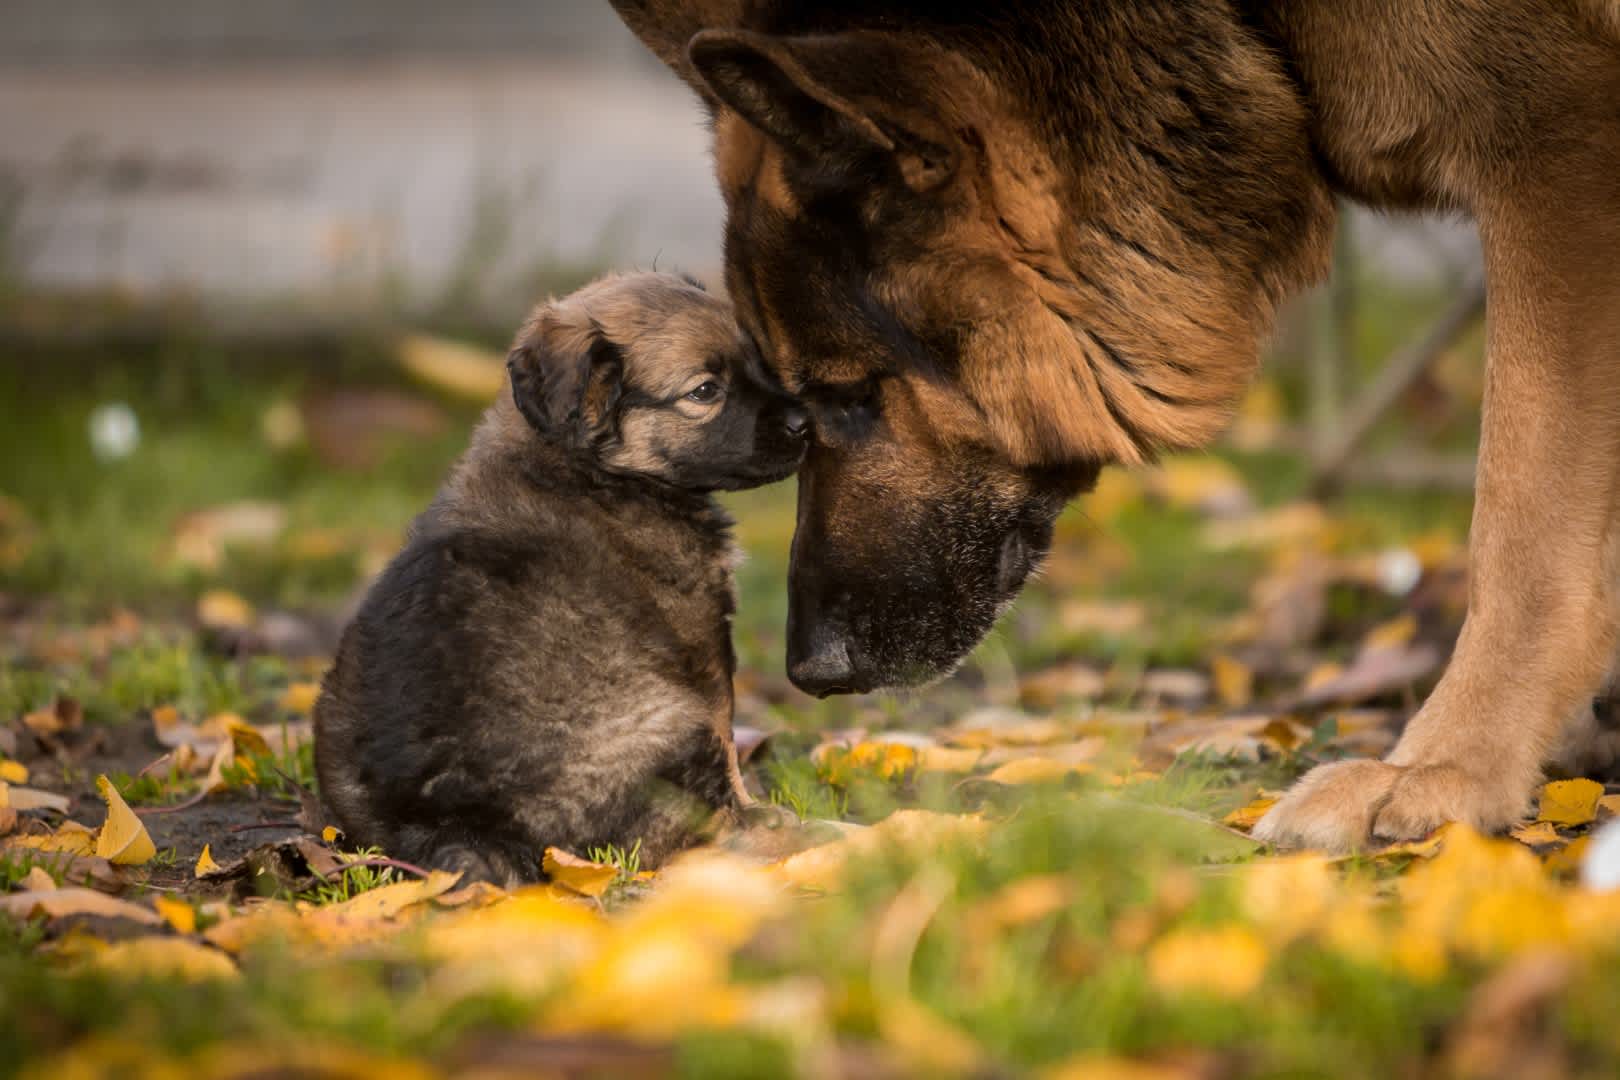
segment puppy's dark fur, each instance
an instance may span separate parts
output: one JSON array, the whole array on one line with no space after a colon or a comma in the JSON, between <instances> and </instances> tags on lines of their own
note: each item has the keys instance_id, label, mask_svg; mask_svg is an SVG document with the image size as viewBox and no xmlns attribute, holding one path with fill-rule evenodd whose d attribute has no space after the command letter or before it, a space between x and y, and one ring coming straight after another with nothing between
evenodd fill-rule
<instances>
[{"instance_id":1,"label":"puppy's dark fur","mask_svg":"<svg viewBox=\"0 0 1620 1080\"><path fill-rule=\"evenodd\" d=\"M504 882L537 878L547 845L582 853L602 844L641 845L643 864L654 864L691 841L703 820L746 804L731 736L733 656L728 632L733 606L729 521L708 492L761 485L790 475L802 457L805 416L767 381L723 302L668 274L609 278L536 312L508 357L511 392L491 407L437 500L414 524L407 544L375 584L346 634L316 708L316 753L323 798L352 843L379 845L395 857Z\"/></svg>"}]
</instances>

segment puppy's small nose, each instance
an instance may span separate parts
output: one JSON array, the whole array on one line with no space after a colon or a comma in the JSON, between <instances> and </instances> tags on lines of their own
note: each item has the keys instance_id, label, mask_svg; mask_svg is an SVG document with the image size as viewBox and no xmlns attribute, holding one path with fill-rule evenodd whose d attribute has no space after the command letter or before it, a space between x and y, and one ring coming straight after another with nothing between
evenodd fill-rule
<instances>
[{"instance_id":1,"label":"puppy's small nose","mask_svg":"<svg viewBox=\"0 0 1620 1080\"><path fill-rule=\"evenodd\" d=\"M796 438L805 437L809 432L810 419L808 411L799 406L795 405L789 407L784 411L782 421L784 428L789 435Z\"/></svg>"},{"instance_id":2,"label":"puppy's small nose","mask_svg":"<svg viewBox=\"0 0 1620 1080\"><path fill-rule=\"evenodd\" d=\"M801 690L818 697L824 697L836 693L850 693L855 691L855 672L848 645L843 635L817 628L811 632L809 641L798 647L790 646L788 678Z\"/></svg>"}]
</instances>

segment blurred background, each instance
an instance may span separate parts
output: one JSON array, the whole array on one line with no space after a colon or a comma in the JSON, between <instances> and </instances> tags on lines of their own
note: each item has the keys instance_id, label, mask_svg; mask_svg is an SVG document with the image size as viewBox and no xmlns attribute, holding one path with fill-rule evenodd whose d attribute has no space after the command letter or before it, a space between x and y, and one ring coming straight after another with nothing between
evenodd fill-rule
<instances>
[{"instance_id":1,"label":"blurred background","mask_svg":"<svg viewBox=\"0 0 1620 1080\"><path fill-rule=\"evenodd\" d=\"M358 586L393 553L408 519L426 503L498 378L500 351L527 306L610 267L683 268L717 286L722 208L710 174L706 134L692 96L628 35L605 2L356 0L241 6L198 0L2 0L0 75L0 593L11 657L27 655L35 628L120 618L216 623L236 630L238 648L323 654ZM1396 219L1347 215L1333 282L1286 313L1265 374L1223 448L1132 476L1116 475L1065 519L1050 569L957 681L1021 695L1027 672L1067 663L1110 672L1202 668L1212 651L1239 651L1259 678L1298 679L1297 651L1345 648L1458 564L1466 527L1481 375L1477 247L1471 229L1446 221ZM781 642L792 483L734 499L748 553L738 634L744 684L770 705L831 721L895 703L808 704L783 687ZM1440 639L1455 630L1455 596L1445 592L1435 622ZM1280 630L1275 609L1304 613Z\"/></svg>"}]
</instances>

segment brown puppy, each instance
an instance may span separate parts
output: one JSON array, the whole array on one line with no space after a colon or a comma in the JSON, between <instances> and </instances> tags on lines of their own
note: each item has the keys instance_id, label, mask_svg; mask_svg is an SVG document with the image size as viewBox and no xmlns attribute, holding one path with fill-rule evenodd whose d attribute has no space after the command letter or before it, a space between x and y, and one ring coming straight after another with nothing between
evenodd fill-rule
<instances>
[{"instance_id":1,"label":"brown puppy","mask_svg":"<svg viewBox=\"0 0 1620 1080\"><path fill-rule=\"evenodd\" d=\"M948 670L985 632L1045 547L1054 515L1106 465L1208 442L1242 394L1278 301L1325 272L1336 191L1378 206L1447 208L1479 219L1490 280L1489 373L1473 539L1473 608L1448 673L1389 761L1330 765L1310 775L1260 826L1266 839L1334 848L1423 833L1448 818L1496 829L1518 818L1561 728L1592 699L1620 640L1620 0L1013 0L992 4L890 0L613 0L628 25L701 94L713 113L718 177L727 202L727 279L741 322L814 416L816 438L803 472L791 584L789 672L800 686L820 694L923 681Z\"/></svg>"},{"instance_id":2,"label":"brown puppy","mask_svg":"<svg viewBox=\"0 0 1620 1080\"><path fill-rule=\"evenodd\" d=\"M511 392L492 405L441 493L413 525L407 545L375 583L344 637L315 709L316 758L323 799L352 843L381 845L391 856L501 882L535 879L547 845L582 853L601 845L640 846L643 864L653 865L692 840L705 817L746 804L732 739L731 546L728 520L709 492L762 485L790 475L802 457L808 418L764 376L723 302L670 274L638 274L605 279L536 311L508 358Z\"/></svg>"}]
</instances>

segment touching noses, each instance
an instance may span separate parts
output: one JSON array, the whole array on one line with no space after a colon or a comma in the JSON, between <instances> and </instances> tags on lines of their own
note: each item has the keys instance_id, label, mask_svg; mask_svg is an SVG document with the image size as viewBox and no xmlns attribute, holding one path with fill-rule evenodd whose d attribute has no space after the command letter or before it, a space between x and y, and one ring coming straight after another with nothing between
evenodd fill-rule
<instances>
[{"instance_id":1,"label":"touching noses","mask_svg":"<svg viewBox=\"0 0 1620 1080\"><path fill-rule=\"evenodd\" d=\"M782 422L785 430L789 435L795 438L803 438L809 433L810 419L807 409L795 404L789 406L784 410Z\"/></svg>"}]
</instances>

